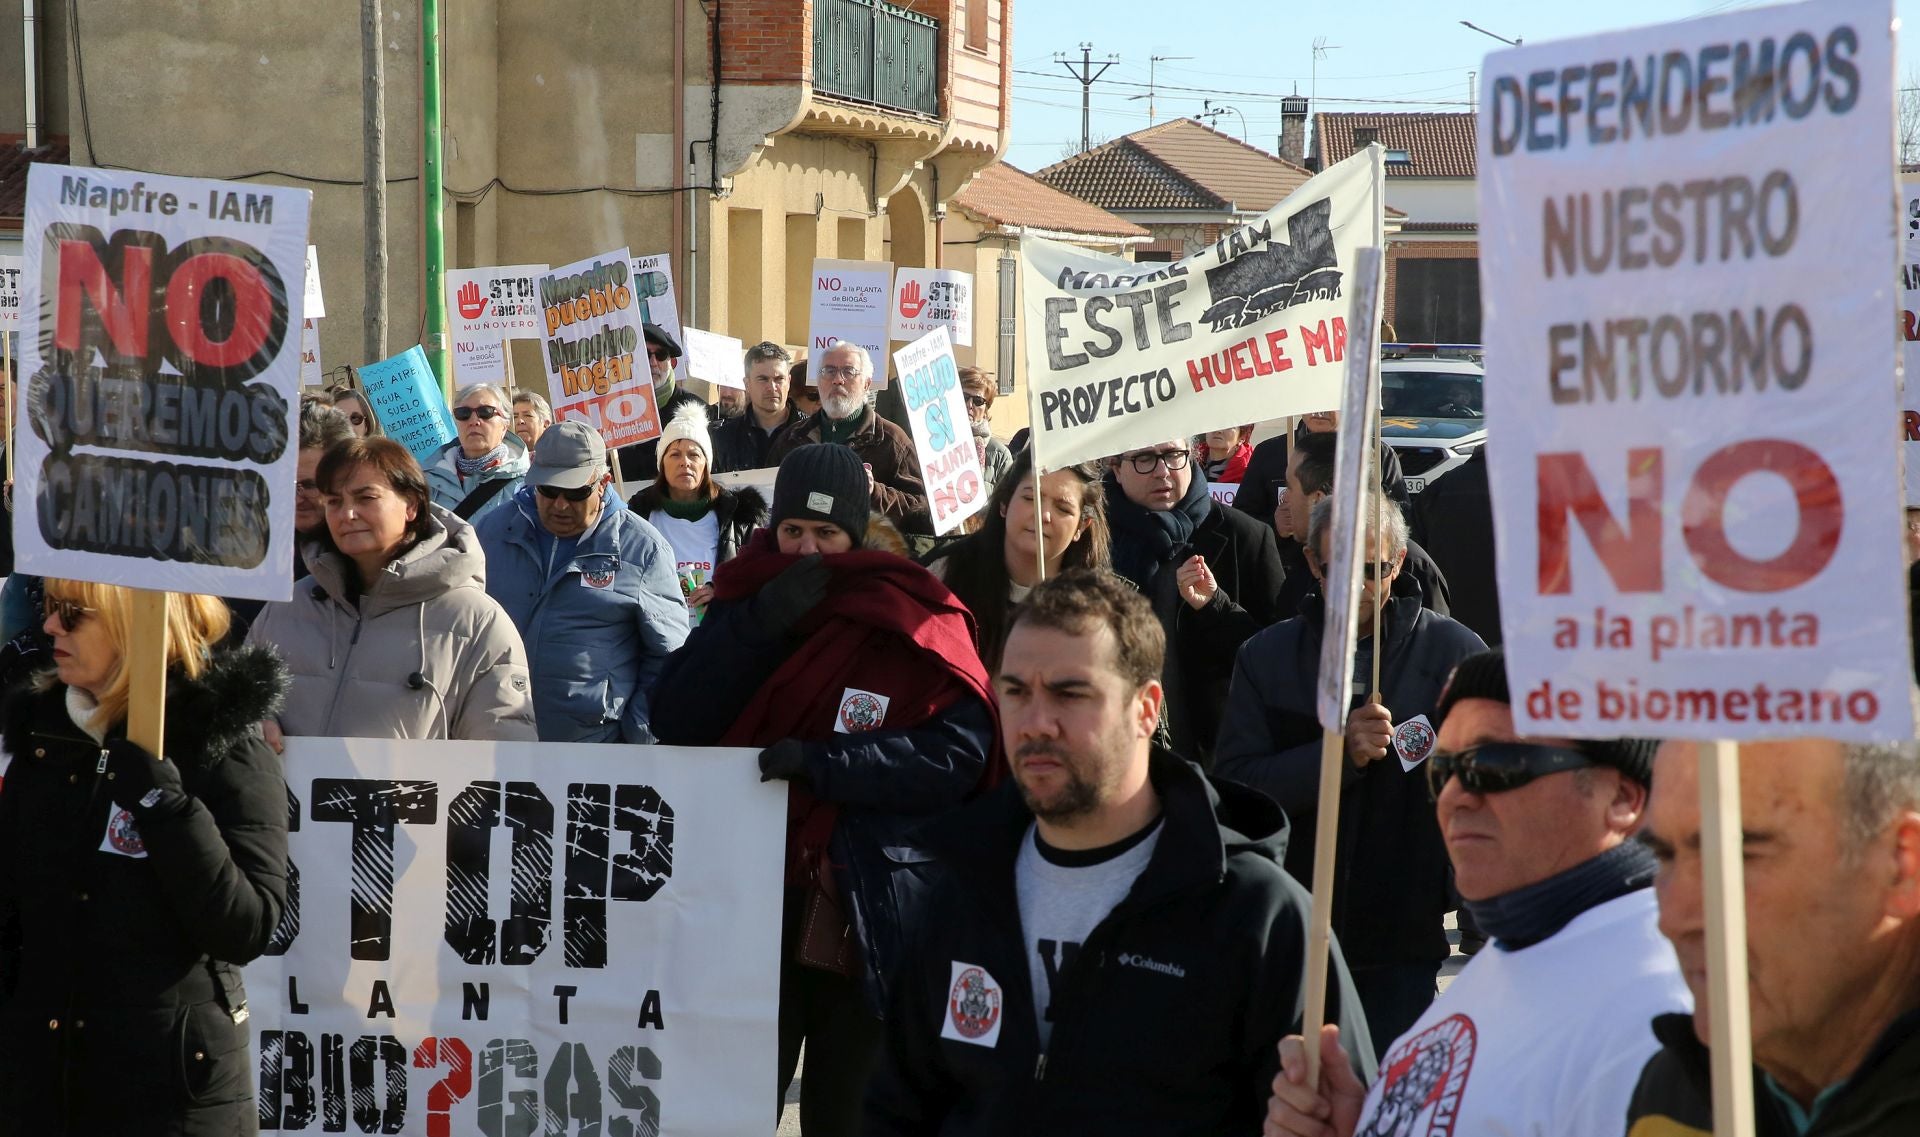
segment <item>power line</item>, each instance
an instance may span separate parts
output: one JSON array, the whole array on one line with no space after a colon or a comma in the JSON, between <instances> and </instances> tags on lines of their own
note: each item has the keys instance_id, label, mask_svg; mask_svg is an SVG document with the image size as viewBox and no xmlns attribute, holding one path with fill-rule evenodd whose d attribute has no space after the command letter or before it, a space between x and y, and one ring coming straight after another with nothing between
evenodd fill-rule
<instances>
[{"instance_id":1,"label":"power line","mask_svg":"<svg viewBox=\"0 0 1920 1137\"><path fill-rule=\"evenodd\" d=\"M1118 62L1118 55L1112 55L1100 64L1099 70L1094 71L1091 56L1091 42L1083 42L1079 45L1083 54L1078 70L1062 55L1056 55L1055 61L1060 63L1072 77L1080 82L1082 93L1082 150L1090 149L1090 93L1092 84Z\"/></svg>"}]
</instances>

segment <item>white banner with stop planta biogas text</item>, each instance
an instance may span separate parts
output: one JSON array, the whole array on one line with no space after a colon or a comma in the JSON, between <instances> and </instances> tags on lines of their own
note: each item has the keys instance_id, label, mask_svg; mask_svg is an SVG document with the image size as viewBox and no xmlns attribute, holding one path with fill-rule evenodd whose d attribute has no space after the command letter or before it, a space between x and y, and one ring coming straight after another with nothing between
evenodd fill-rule
<instances>
[{"instance_id":1,"label":"white banner with stop planta biogas text","mask_svg":"<svg viewBox=\"0 0 1920 1137\"><path fill-rule=\"evenodd\" d=\"M245 969L262 1131L366 1132L410 1135L609 1132L715 1137L766 1130L774 1082L786 795L779 783L762 784L754 750L290 738L285 763L289 791L291 900L268 953Z\"/></svg>"}]
</instances>

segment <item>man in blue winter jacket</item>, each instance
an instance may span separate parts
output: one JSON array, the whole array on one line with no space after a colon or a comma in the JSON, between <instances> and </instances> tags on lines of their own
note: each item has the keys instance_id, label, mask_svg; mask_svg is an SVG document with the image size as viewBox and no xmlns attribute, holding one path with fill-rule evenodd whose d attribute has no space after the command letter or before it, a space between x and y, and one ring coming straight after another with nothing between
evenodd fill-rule
<instances>
[{"instance_id":1,"label":"man in blue winter jacket","mask_svg":"<svg viewBox=\"0 0 1920 1137\"><path fill-rule=\"evenodd\" d=\"M527 646L539 736L542 741L652 743L647 694L669 655L686 640L690 620L675 573L675 559L665 538L649 523L626 508L614 492L603 439L586 423L571 421L548 427L537 443L525 484L506 505L484 517L477 528L487 563L487 591L510 615Z\"/></svg>"}]
</instances>

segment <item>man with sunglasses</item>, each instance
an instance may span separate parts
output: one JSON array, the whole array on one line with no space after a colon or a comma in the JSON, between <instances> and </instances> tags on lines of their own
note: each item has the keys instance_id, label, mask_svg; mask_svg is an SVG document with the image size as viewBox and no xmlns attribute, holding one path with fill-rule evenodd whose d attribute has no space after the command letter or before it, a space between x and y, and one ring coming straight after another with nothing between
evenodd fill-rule
<instances>
[{"instance_id":1,"label":"man with sunglasses","mask_svg":"<svg viewBox=\"0 0 1920 1137\"><path fill-rule=\"evenodd\" d=\"M1134 584L1149 601L1162 626L1167 644L1162 683L1165 689L1164 720L1169 747L1207 768L1213 759L1216 728L1227 694L1235 652L1248 637L1280 616L1274 602L1284 576L1270 529L1212 500L1205 477L1194 461L1192 439L1180 438L1129 451L1110 462L1105 497L1114 571Z\"/></svg>"},{"instance_id":2,"label":"man with sunglasses","mask_svg":"<svg viewBox=\"0 0 1920 1137\"><path fill-rule=\"evenodd\" d=\"M1304 1041L1297 1035L1284 1039L1265 1134L1343 1137L1352 1134L1550 1134L1554 1137L1620 1137L1638 1072L1658 1046L1646 1024L1651 1017L1691 1006L1679 968L1657 925L1653 855L1634 838L1646 810L1656 742L1636 739L1584 740L1521 738L1515 730L1502 652L1483 652L1459 663L1440 702L1437 750L1425 763L1458 892L1493 941L1384 1055L1380 1079L1369 1089L1341 1063L1324 1063L1319 1087L1306 1085ZM1320 1041L1323 1055L1337 1053L1338 1030L1327 1027Z\"/></svg>"},{"instance_id":3,"label":"man with sunglasses","mask_svg":"<svg viewBox=\"0 0 1920 1137\"><path fill-rule=\"evenodd\" d=\"M679 344L665 329L649 322L643 322L643 334L658 412L658 420L664 427L684 405L697 405L706 414L706 402L698 395L678 384L676 377L677 362L683 353ZM621 476L629 485L650 482L657 476L658 437L647 441L622 447L617 451Z\"/></svg>"},{"instance_id":4,"label":"man with sunglasses","mask_svg":"<svg viewBox=\"0 0 1920 1137\"><path fill-rule=\"evenodd\" d=\"M1456 664L1486 647L1469 629L1422 606L1419 596L1394 591L1406 557L1406 522L1394 502L1370 487L1360 515L1368 522L1360 545L1363 574L1359 603L1361 633L1353 663L1357 704L1347 719L1333 923L1342 940L1376 1045L1385 1045L1417 1019L1433 999L1438 969L1450 952L1443 925L1450 903L1445 852L1420 764L1432 753L1436 712L1446 677ZM1322 732L1316 716L1316 690L1325 624L1323 593L1303 600L1299 615L1253 636L1238 653L1220 732L1216 771L1272 795L1294 822L1286 867L1301 880L1312 880ZM1320 580L1332 546L1332 502L1318 503L1307 524L1310 569ZM1375 596L1381 596L1379 700L1370 700L1376 640L1372 634Z\"/></svg>"},{"instance_id":5,"label":"man with sunglasses","mask_svg":"<svg viewBox=\"0 0 1920 1137\"><path fill-rule=\"evenodd\" d=\"M486 590L508 612L527 647L536 721L541 741L653 743L648 695L669 654L683 645L690 628L670 545L656 529L614 494L602 436L583 421L566 421L547 428L536 445L526 484L503 508L482 519L477 532L487 562Z\"/></svg>"},{"instance_id":6,"label":"man with sunglasses","mask_svg":"<svg viewBox=\"0 0 1920 1137\"><path fill-rule=\"evenodd\" d=\"M872 385L873 361L866 349L843 340L824 351L811 369L820 395L820 413L793 424L774 439L767 454L767 464L777 465L791 452L814 442L844 445L856 452L865 466L869 487L869 506L907 534L928 537L933 532L915 444L905 430L880 415L866 400Z\"/></svg>"}]
</instances>

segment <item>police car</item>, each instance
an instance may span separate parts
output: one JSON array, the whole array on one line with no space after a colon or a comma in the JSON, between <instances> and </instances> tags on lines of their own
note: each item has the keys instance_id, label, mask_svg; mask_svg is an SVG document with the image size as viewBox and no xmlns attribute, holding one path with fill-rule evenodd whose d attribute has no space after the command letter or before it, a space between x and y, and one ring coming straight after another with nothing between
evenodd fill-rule
<instances>
[{"instance_id":1,"label":"police car","mask_svg":"<svg viewBox=\"0 0 1920 1137\"><path fill-rule=\"evenodd\" d=\"M1465 463L1485 442L1486 432L1483 406L1483 350L1479 345L1435 344L1387 344L1382 347L1381 379L1382 441L1396 449L1409 492L1420 493L1436 479Z\"/></svg>"}]
</instances>

